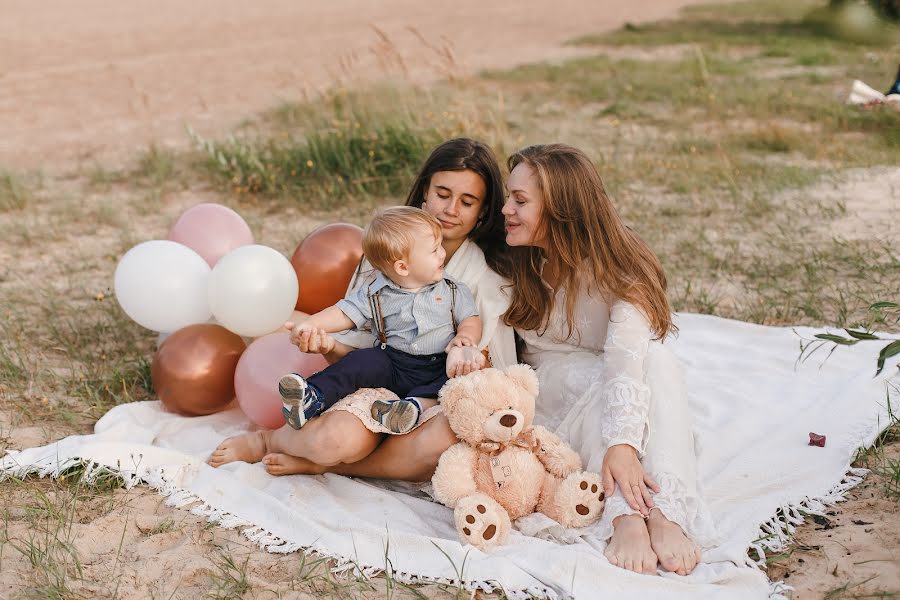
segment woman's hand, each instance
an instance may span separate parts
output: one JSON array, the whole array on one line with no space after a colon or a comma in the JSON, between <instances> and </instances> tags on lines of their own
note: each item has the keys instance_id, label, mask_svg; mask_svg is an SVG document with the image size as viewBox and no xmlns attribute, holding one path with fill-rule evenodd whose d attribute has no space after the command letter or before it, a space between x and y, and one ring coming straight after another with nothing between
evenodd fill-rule
<instances>
[{"instance_id":1,"label":"woman's hand","mask_svg":"<svg viewBox=\"0 0 900 600\"><path fill-rule=\"evenodd\" d=\"M639 460L637 452L632 446L625 444L619 444L610 447L604 457L602 467L602 478L605 496L609 497L614 493L616 485L620 487L623 495L631 508L638 511L645 517L649 515L649 510L655 506L649 491L658 492L659 488L658 484L646 474Z\"/></svg>"}]
</instances>

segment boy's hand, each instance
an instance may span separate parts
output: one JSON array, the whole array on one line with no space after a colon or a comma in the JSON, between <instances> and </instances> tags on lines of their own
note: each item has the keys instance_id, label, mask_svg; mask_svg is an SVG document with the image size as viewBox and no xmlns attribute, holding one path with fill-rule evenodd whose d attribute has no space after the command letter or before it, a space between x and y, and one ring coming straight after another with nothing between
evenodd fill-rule
<instances>
[{"instance_id":1,"label":"boy's hand","mask_svg":"<svg viewBox=\"0 0 900 600\"><path fill-rule=\"evenodd\" d=\"M287 322L283 325L290 333L290 341L295 345L303 352L317 354L329 354L335 347L335 339L322 329L313 326L305 322L297 324L293 322Z\"/></svg>"},{"instance_id":2,"label":"boy's hand","mask_svg":"<svg viewBox=\"0 0 900 600\"><path fill-rule=\"evenodd\" d=\"M486 357L472 345L468 346L453 346L451 342L451 346L448 351L446 370L448 378L452 378L470 373L482 369L486 364Z\"/></svg>"}]
</instances>

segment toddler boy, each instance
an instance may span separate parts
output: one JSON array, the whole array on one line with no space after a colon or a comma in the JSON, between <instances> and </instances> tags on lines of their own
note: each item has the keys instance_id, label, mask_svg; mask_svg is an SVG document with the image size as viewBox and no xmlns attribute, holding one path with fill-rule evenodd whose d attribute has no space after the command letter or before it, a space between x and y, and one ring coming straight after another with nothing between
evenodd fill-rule
<instances>
[{"instance_id":1,"label":"toddler boy","mask_svg":"<svg viewBox=\"0 0 900 600\"><path fill-rule=\"evenodd\" d=\"M362 243L365 256L378 272L373 282L350 292L336 304L313 315L292 328L293 335L320 330L330 333L371 325L376 338L374 347L353 351L334 364L307 379L293 373L280 378L279 385L285 419L297 430L309 419L319 415L343 397L361 388L385 387L405 399L388 402L376 401L371 416L394 433L406 433L417 424L422 410L416 397L435 398L455 366L447 363L447 353L452 346L477 346L483 329L471 291L465 286L444 275L445 252L442 246L442 232L440 222L422 209L404 206L386 209L378 213L365 230Z\"/></svg>"}]
</instances>

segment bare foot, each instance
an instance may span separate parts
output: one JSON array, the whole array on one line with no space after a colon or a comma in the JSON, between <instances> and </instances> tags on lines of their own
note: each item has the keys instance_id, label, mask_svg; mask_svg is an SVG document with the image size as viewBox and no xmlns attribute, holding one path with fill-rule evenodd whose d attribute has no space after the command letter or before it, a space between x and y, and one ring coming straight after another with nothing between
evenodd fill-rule
<instances>
[{"instance_id":1,"label":"bare foot","mask_svg":"<svg viewBox=\"0 0 900 600\"><path fill-rule=\"evenodd\" d=\"M656 574L658 558L652 547L648 529L643 518L639 515L625 515L617 517L614 521L614 532L604 553L608 560L615 565L637 573L650 574Z\"/></svg>"},{"instance_id":2,"label":"bare foot","mask_svg":"<svg viewBox=\"0 0 900 600\"><path fill-rule=\"evenodd\" d=\"M206 462L214 467L218 467L231 462L240 461L251 463L259 462L267 452L269 432L261 431L252 432L228 438L221 443L212 453Z\"/></svg>"},{"instance_id":3,"label":"bare foot","mask_svg":"<svg viewBox=\"0 0 900 600\"><path fill-rule=\"evenodd\" d=\"M679 525L665 518L662 512L658 510L651 510L647 523L652 549L656 553L663 568L668 571L683 575L691 573L701 559L701 553L699 547L688 539Z\"/></svg>"},{"instance_id":4,"label":"bare foot","mask_svg":"<svg viewBox=\"0 0 900 600\"><path fill-rule=\"evenodd\" d=\"M321 474L325 472L326 468L304 458L292 456L287 454L277 453L271 453L265 455L262 460L266 470L269 474L277 476L296 474Z\"/></svg>"}]
</instances>

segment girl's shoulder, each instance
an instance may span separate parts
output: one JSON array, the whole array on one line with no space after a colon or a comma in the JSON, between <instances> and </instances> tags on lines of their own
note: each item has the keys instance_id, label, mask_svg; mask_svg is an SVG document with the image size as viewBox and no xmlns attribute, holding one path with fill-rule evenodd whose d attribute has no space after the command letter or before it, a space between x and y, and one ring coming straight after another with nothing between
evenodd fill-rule
<instances>
[{"instance_id":1,"label":"girl's shoulder","mask_svg":"<svg viewBox=\"0 0 900 600\"><path fill-rule=\"evenodd\" d=\"M511 282L491 269L487 263L482 249L475 243L467 241L456 253L447 265L447 273L455 279L467 285L474 291L479 289L492 288L501 289L509 286Z\"/></svg>"}]
</instances>

